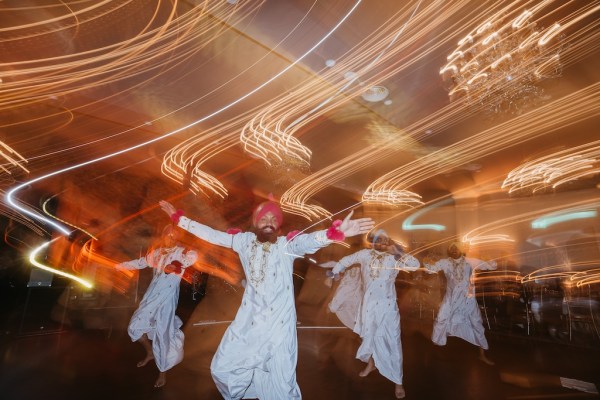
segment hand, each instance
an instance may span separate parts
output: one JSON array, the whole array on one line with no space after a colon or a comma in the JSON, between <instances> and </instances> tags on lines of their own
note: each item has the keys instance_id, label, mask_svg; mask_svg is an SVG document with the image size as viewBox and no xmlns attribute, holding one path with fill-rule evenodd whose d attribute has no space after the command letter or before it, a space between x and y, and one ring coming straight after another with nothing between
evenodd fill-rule
<instances>
[{"instance_id":1,"label":"hand","mask_svg":"<svg viewBox=\"0 0 600 400\"><path fill-rule=\"evenodd\" d=\"M162 200L158 202L161 208L169 217L176 213L177 210L176 209L172 204L166 201Z\"/></svg>"},{"instance_id":2,"label":"hand","mask_svg":"<svg viewBox=\"0 0 600 400\"><path fill-rule=\"evenodd\" d=\"M331 288L333 284L333 279L330 277L329 277L324 280L324 284L328 287Z\"/></svg>"},{"instance_id":3,"label":"hand","mask_svg":"<svg viewBox=\"0 0 600 400\"><path fill-rule=\"evenodd\" d=\"M164 267L164 271L166 274L170 274L174 272L175 270L175 266L171 264L169 264Z\"/></svg>"},{"instance_id":4,"label":"hand","mask_svg":"<svg viewBox=\"0 0 600 400\"><path fill-rule=\"evenodd\" d=\"M361 218L353 220L350 219L354 211L351 211L345 218L339 228L339 230L343 233L345 237L350 237L366 233L373 229L374 225L374 221L370 218Z\"/></svg>"},{"instance_id":5,"label":"hand","mask_svg":"<svg viewBox=\"0 0 600 400\"><path fill-rule=\"evenodd\" d=\"M400 245L396 244L397 243L393 243L388 246L387 247L386 251L391 254L397 256L403 256L405 253Z\"/></svg>"}]
</instances>

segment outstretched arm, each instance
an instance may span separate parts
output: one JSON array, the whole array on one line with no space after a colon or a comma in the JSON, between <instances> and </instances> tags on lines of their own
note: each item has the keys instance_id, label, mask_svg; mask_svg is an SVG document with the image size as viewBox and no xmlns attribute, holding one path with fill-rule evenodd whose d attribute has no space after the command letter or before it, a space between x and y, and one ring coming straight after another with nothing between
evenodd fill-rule
<instances>
[{"instance_id":1,"label":"outstretched arm","mask_svg":"<svg viewBox=\"0 0 600 400\"><path fill-rule=\"evenodd\" d=\"M482 260L476 259L467 258L468 262L472 265L473 269L484 270L496 270L497 268L497 264L495 261L491 261L487 262Z\"/></svg>"},{"instance_id":2,"label":"outstretched arm","mask_svg":"<svg viewBox=\"0 0 600 400\"><path fill-rule=\"evenodd\" d=\"M126 270L143 269L149 266L145 256L138 259L124 262L118 264L114 267L118 270Z\"/></svg>"},{"instance_id":3,"label":"outstretched arm","mask_svg":"<svg viewBox=\"0 0 600 400\"><path fill-rule=\"evenodd\" d=\"M362 264L364 258L368 253L363 250L359 251L344 257L338 261L336 265L333 268L331 272L335 275L337 275L352 265L357 264Z\"/></svg>"},{"instance_id":4,"label":"outstretched arm","mask_svg":"<svg viewBox=\"0 0 600 400\"><path fill-rule=\"evenodd\" d=\"M352 220L350 219L353 213L352 211L343 221L338 220L334 222L330 228L325 231L318 231L307 234L301 234L289 239L288 246L289 252L297 256L301 256L305 254L311 254L315 252L320 248L327 246L335 241L342 241L346 237L350 237L366 233L373 228L375 222L370 218L363 218Z\"/></svg>"},{"instance_id":5,"label":"outstretched arm","mask_svg":"<svg viewBox=\"0 0 600 400\"><path fill-rule=\"evenodd\" d=\"M184 216L182 210L178 210L169 202L162 200L159 203L161 208L173 221L179 227L191 233L201 239L213 244L229 248L233 247L233 241L234 235L213 229L205 225L192 220L189 218Z\"/></svg>"},{"instance_id":6,"label":"outstretched arm","mask_svg":"<svg viewBox=\"0 0 600 400\"><path fill-rule=\"evenodd\" d=\"M425 268L425 272L432 273L445 272L445 268L448 266L449 261L446 259L441 259L435 262L428 257L426 257L423 261L423 265Z\"/></svg>"}]
</instances>

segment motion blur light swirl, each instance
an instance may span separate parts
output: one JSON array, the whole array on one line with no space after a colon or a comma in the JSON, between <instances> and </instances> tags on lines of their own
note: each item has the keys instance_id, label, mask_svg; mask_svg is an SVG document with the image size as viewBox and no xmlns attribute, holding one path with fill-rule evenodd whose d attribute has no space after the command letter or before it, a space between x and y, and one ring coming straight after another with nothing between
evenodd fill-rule
<instances>
[{"instance_id":1,"label":"motion blur light swirl","mask_svg":"<svg viewBox=\"0 0 600 400\"><path fill-rule=\"evenodd\" d=\"M447 57L448 63L440 69L440 74L449 87L450 100L463 100L470 105L496 114L505 112L520 114L526 109L540 104L546 96L540 82L546 79L559 77L562 73L561 54L565 47L565 29L571 21L580 18L578 14L570 15L565 21L565 25L555 23L544 29L538 27L538 23L544 20L546 8L554 2L546 0L533 5L528 9L524 8L529 4L520 4L516 1L505 7L472 31L458 42L459 46ZM594 7L588 5L588 12L594 12Z\"/></svg>"}]
</instances>

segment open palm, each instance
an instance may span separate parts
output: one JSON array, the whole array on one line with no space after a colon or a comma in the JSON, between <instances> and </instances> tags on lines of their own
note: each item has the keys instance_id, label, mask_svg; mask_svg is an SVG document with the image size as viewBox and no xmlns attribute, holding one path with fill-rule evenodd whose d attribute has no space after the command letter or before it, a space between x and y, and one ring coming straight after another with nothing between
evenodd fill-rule
<instances>
[{"instance_id":1,"label":"open palm","mask_svg":"<svg viewBox=\"0 0 600 400\"><path fill-rule=\"evenodd\" d=\"M339 229L346 237L350 237L366 233L373 229L374 225L374 221L370 218L349 219L353 216L353 210L345 217Z\"/></svg>"},{"instance_id":2,"label":"open palm","mask_svg":"<svg viewBox=\"0 0 600 400\"><path fill-rule=\"evenodd\" d=\"M158 202L162 210L169 216L173 215L176 211L176 208L170 203L166 201L162 200Z\"/></svg>"}]
</instances>

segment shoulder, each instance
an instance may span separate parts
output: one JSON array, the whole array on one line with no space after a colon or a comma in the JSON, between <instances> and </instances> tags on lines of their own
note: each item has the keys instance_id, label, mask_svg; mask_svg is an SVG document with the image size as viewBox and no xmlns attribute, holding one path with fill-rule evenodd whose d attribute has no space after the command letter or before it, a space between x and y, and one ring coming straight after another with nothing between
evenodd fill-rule
<instances>
[{"instance_id":1,"label":"shoulder","mask_svg":"<svg viewBox=\"0 0 600 400\"><path fill-rule=\"evenodd\" d=\"M234 235L232 235L232 245L233 249L237 251L242 249L247 246L256 239L256 235L252 232L241 232L243 233L238 233Z\"/></svg>"},{"instance_id":2,"label":"shoulder","mask_svg":"<svg viewBox=\"0 0 600 400\"><path fill-rule=\"evenodd\" d=\"M235 240L246 241L252 240L256 238L256 237L255 233L251 232L238 232L240 233L231 234Z\"/></svg>"},{"instance_id":3,"label":"shoulder","mask_svg":"<svg viewBox=\"0 0 600 400\"><path fill-rule=\"evenodd\" d=\"M443 266L447 266L451 265L451 262L449 258L444 258L437 261L437 264Z\"/></svg>"},{"instance_id":4,"label":"shoulder","mask_svg":"<svg viewBox=\"0 0 600 400\"><path fill-rule=\"evenodd\" d=\"M471 266L475 266L482 263L484 261L474 258L466 258L465 256L465 263Z\"/></svg>"}]
</instances>

